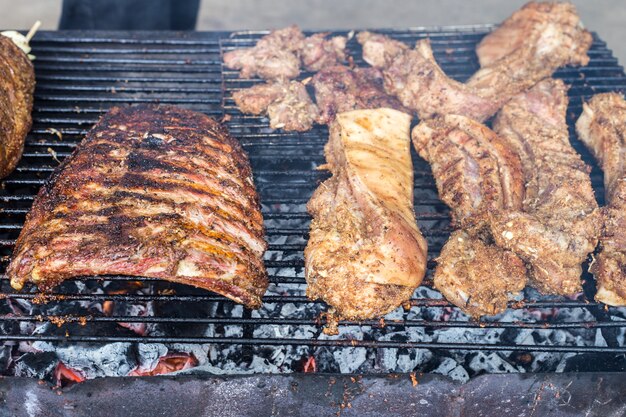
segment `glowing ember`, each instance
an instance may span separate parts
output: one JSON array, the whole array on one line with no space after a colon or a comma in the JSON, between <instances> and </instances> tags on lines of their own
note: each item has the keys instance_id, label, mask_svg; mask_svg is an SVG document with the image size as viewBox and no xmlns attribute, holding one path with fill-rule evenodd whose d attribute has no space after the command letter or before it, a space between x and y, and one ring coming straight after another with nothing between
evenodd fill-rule
<instances>
[{"instance_id":1,"label":"glowing ember","mask_svg":"<svg viewBox=\"0 0 626 417\"><path fill-rule=\"evenodd\" d=\"M85 379L79 372L73 369L67 367L63 362L59 362L55 369L54 374L55 380L58 387L62 387L76 383L83 382Z\"/></svg>"},{"instance_id":2,"label":"glowing ember","mask_svg":"<svg viewBox=\"0 0 626 417\"><path fill-rule=\"evenodd\" d=\"M195 367L198 363L197 359L191 354L175 353L173 354L169 354L159 358L157 365L151 370L147 370L139 368L132 371L127 375L132 376L152 376L166 374Z\"/></svg>"},{"instance_id":3,"label":"glowing ember","mask_svg":"<svg viewBox=\"0 0 626 417\"><path fill-rule=\"evenodd\" d=\"M313 373L317 372L317 365L314 357L310 356L306 361L304 364L303 368L303 372L308 373Z\"/></svg>"}]
</instances>

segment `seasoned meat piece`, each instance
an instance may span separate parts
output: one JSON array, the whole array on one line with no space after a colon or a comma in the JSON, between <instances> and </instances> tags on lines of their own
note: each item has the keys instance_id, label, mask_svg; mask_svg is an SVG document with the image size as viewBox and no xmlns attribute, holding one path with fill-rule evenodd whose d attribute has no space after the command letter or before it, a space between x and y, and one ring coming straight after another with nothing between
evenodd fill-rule
<instances>
[{"instance_id":1,"label":"seasoned meat piece","mask_svg":"<svg viewBox=\"0 0 626 417\"><path fill-rule=\"evenodd\" d=\"M339 114L330 127L330 138L325 150L328 166L333 175L317 189L308 204L308 210L313 216L309 241L305 250L305 272L308 285L307 294L311 299L322 299L330 305L339 317L349 319L367 319L381 316L393 310L408 300L421 282L425 272L427 248L426 243L418 229L413 210L413 173L409 141L410 115L391 109L357 110Z\"/></svg>"},{"instance_id":2,"label":"seasoned meat piece","mask_svg":"<svg viewBox=\"0 0 626 417\"><path fill-rule=\"evenodd\" d=\"M424 121L414 128L412 134L413 143L420 156L429 162L436 182L440 198L452 209L454 226L466 228L485 225L489 220L488 215L497 212L521 209L524 196L524 184L520 158L507 147L505 142L487 127L464 116L449 115L444 117Z\"/></svg>"},{"instance_id":3,"label":"seasoned meat piece","mask_svg":"<svg viewBox=\"0 0 626 417\"><path fill-rule=\"evenodd\" d=\"M89 133L73 154L63 162L38 194L19 237L7 273L13 287L19 291L28 280L43 290L50 289L65 279L84 276L117 274L158 278L214 291L252 308L258 308L268 283L262 258L266 247L261 211L248 160L240 145L217 122L205 115L170 106L141 105L110 110Z\"/></svg>"},{"instance_id":4,"label":"seasoned meat piece","mask_svg":"<svg viewBox=\"0 0 626 417\"><path fill-rule=\"evenodd\" d=\"M578 36L588 37L576 29L580 27L580 20L574 5L567 2L548 2L544 3L530 2L509 17L495 30L483 38L477 47L476 51L481 67L490 66L498 60L511 54L518 50L529 47L529 42L534 42L540 31L559 31L565 29L563 33L572 33ZM582 50L578 57L581 60L570 64L586 65L587 56ZM551 48L552 46L535 44L534 47L539 46ZM585 43L578 41L578 48ZM555 39L552 35L549 39Z\"/></svg>"},{"instance_id":5,"label":"seasoned meat piece","mask_svg":"<svg viewBox=\"0 0 626 417\"><path fill-rule=\"evenodd\" d=\"M316 74L311 81L315 91L316 101L320 109L322 123L328 123L334 119L337 113L358 109L390 108L409 113L408 109L404 108L398 100L384 91L382 73L376 68L359 68L351 69L344 66L327 67Z\"/></svg>"},{"instance_id":6,"label":"seasoned meat piece","mask_svg":"<svg viewBox=\"0 0 626 417\"><path fill-rule=\"evenodd\" d=\"M0 171L0 178L4 178L14 170L21 157L26 136L31 127L32 121L31 115L33 104L33 98L35 83L34 68L28 57L10 38L0 35Z\"/></svg>"},{"instance_id":7,"label":"seasoned meat piece","mask_svg":"<svg viewBox=\"0 0 626 417\"><path fill-rule=\"evenodd\" d=\"M492 233L496 244L513 251L530 265L531 284L543 293L571 296L582 291L580 276L582 271L581 265L596 246L601 226L600 215L589 176L589 168L570 145L566 121L567 101L566 87L561 80L546 79L527 92L514 98L499 112L494 124L494 130L521 157L526 187L526 195L521 213L496 213L492 226Z\"/></svg>"},{"instance_id":8,"label":"seasoned meat piece","mask_svg":"<svg viewBox=\"0 0 626 417\"><path fill-rule=\"evenodd\" d=\"M511 211L515 212L521 209L524 196L524 184L521 163L517 154L508 149L505 142L487 127L464 116L449 115L444 117L423 121L413 129L412 136L414 145L419 154L430 163L436 182L440 198L452 209L453 225L462 229L452 234L438 258L434 278L435 287L450 301L472 316L501 313L506 307L506 301L523 289L528 279L523 263L515 254L491 244L490 224L494 215Z\"/></svg>"},{"instance_id":9,"label":"seasoned meat piece","mask_svg":"<svg viewBox=\"0 0 626 417\"><path fill-rule=\"evenodd\" d=\"M308 131L319 118L319 110L309 96L304 85L298 81L279 80L273 83L259 84L247 89L239 90L232 95L236 104L243 113L260 114L267 112L270 119L270 127L274 129L282 128L286 131Z\"/></svg>"},{"instance_id":10,"label":"seasoned meat piece","mask_svg":"<svg viewBox=\"0 0 626 417\"><path fill-rule=\"evenodd\" d=\"M448 78L435 61L429 41L425 40L418 41L414 50L408 51L397 57L384 72L386 90L399 98L403 105L416 111L422 120L439 115L452 114L464 115L479 121L484 121L495 113L514 96L525 91L541 80L549 76L558 68L567 65L586 65L589 59L586 53L592 42L591 34L582 28L574 9L570 8L562 9L554 8L555 15L545 19L539 24L528 24L529 32L525 34L523 45L479 70L464 84ZM564 12L564 17L557 13Z\"/></svg>"},{"instance_id":11,"label":"seasoned meat piece","mask_svg":"<svg viewBox=\"0 0 626 417\"><path fill-rule=\"evenodd\" d=\"M434 277L434 285L449 301L458 306L469 315L476 317L484 315L495 315L507 309L507 302L512 294L516 294L523 290L527 281L527 272L522 260L511 252L485 242L479 238L470 236L467 232L459 230L452 233L437 259L437 266Z\"/></svg>"},{"instance_id":12,"label":"seasoned meat piece","mask_svg":"<svg viewBox=\"0 0 626 417\"><path fill-rule=\"evenodd\" d=\"M381 69L388 67L397 57L409 49L407 45L399 41L392 39L385 35L364 31L357 34L357 40L362 46L364 61L374 67Z\"/></svg>"},{"instance_id":13,"label":"seasoned meat piece","mask_svg":"<svg viewBox=\"0 0 626 417\"><path fill-rule=\"evenodd\" d=\"M318 71L324 68L337 65L345 62L347 58L345 50L348 38L344 36L336 36L326 40L327 33L318 33L304 39L301 55L302 62L306 70L311 71Z\"/></svg>"},{"instance_id":14,"label":"seasoned meat piece","mask_svg":"<svg viewBox=\"0 0 626 417\"><path fill-rule=\"evenodd\" d=\"M616 93L606 93L594 96L588 103L584 104L582 113L576 124L576 129L580 138L597 160L604 172L605 195L606 205L603 213L604 225L600 239L600 250L590 269L597 281L596 300L613 306L626 306L626 102L622 96Z\"/></svg>"},{"instance_id":15,"label":"seasoned meat piece","mask_svg":"<svg viewBox=\"0 0 626 417\"><path fill-rule=\"evenodd\" d=\"M296 24L286 28L274 31L260 39L254 47L230 51L224 54L224 64L227 68L240 70L240 78L248 78L256 76L269 80L283 78L291 79L297 77L300 72L300 61L299 54L303 47L304 36Z\"/></svg>"}]
</instances>

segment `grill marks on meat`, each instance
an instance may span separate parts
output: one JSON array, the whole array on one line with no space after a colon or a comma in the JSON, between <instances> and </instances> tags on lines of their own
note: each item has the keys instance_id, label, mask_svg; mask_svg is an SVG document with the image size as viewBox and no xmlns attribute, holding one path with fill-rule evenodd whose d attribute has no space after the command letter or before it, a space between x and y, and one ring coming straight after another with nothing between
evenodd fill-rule
<instances>
[{"instance_id":1,"label":"grill marks on meat","mask_svg":"<svg viewBox=\"0 0 626 417\"><path fill-rule=\"evenodd\" d=\"M403 105L416 111L421 119L431 118L438 115L453 114L465 115L479 121L484 121L495 113L514 96L525 91L541 80L549 76L558 68L567 65L586 65L589 60L587 52L592 42L591 34L583 29L574 7L568 4L538 3L529 3L505 22L502 27L486 37L479 48L478 53L484 66L465 83L460 83L447 77L436 62L428 39L418 41L415 48L398 55L384 71L386 90L399 98Z\"/></svg>"},{"instance_id":2,"label":"grill marks on meat","mask_svg":"<svg viewBox=\"0 0 626 417\"><path fill-rule=\"evenodd\" d=\"M391 96L384 91L382 74L377 68L357 68L353 69L343 66L336 66L326 68L320 71L313 77L312 82L315 92L315 97L321 113L320 123L328 123L334 120L336 114L352 110L361 109L390 108L405 112L410 113L395 97Z\"/></svg>"},{"instance_id":3,"label":"grill marks on meat","mask_svg":"<svg viewBox=\"0 0 626 417\"><path fill-rule=\"evenodd\" d=\"M381 69L389 67L397 57L406 52L410 48L402 42L392 39L385 35L364 31L357 34L356 39L362 46L362 53L364 61L373 67Z\"/></svg>"},{"instance_id":4,"label":"grill marks on meat","mask_svg":"<svg viewBox=\"0 0 626 417\"><path fill-rule=\"evenodd\" d=\"M467 228L483 226L488 220L488 214L503 211L520 209L524 195L524 186L519 157L506 147L506 143L487 127L464 116L449 115L421 122L412 132L413 143L420 156L429 162L436 182L440 198L451 208L455 227Z\"/></svg>"},{"instance_id":5,"label":"grill marks on meat","mask_svg":"<svg viewBox=\"0 0 626 417\"><path fill-rule=\"evenodd\" d=\"M25 140L26 136L32 125L32 119L31 115L33 104L33 97L35 85L35 79L33 66L27 55L18 47L14 43L10 38L0 35L0 171L0 178L4 178L14 170L22 155Z\"/></svg>"},{"instance_id":6,"label":"grill marks on meat","mask_svg":"<svg viewBox=\"0 0 626 417\"><path fill-rule=\"evenodd\" d=\"M338 36L327 38L328 33L318 33L306 38L297 25L292 25L286 28L273 31L260 39L254 47L234 50L224 54L224 64L227 68L240 70L240 78L249 78L256 76L267 80L296 78L300 73L301 63L307 71L316 71L328 66L336 65L345 62L347 58L345 50L348 37Z\"/></svg>"},{"instance_id":7,"label":"grill marks on meat","mask_svg":"<svg viewBox=\"0 0 626 417\"><path fill-rule=\"evenodd\" d=\"M12 261L7 270L13 287L20 290L28 280L43 290L50 289L65 279L88 275L124 275L154 277L214 291L253 308L259 307L268 283L262 259L265 248L263 222L248 160L240 145L215 121L204 115L170 106L143 105L129 108L114 108L91 130L77 149L57 170L38 194L17 242Z\"/></svg>"},{"instance_id":8,"label":"grill marks on meat","mask_svg":"<svg viewBox=\"0 0 626 417\"><path fill-rule=\"evenodd\" d=\"M425 275L427 245L418 229L413 210L413 174L409 140L410 116L392 109L356 110L339 114L330 127L330 138L325 150L328 166L333 175L317 189L308 204L308 210L313 216L308 244L305 250L305 272L308 285L306 294L312 299L321 299L328 303L339 317L349 319L364 319L382 316L408 300Z\"/></svg>"},{"instance_id":9,"label":"grill marks on meat","mask_svg":"<svg viewBox=\"0 0 626 417\"><path fill-rule=\"evenodd\" d=\"M224 54L224 64L227 68L240 70L240 78L250 78L256 75L263 79L296 78L300 72L300 60L299 56L305 37L295 24L288 27L274 31L260 39L254 47L234 50Z\"/></svg>"},{"instance_id":10,"label":"grill marks on meat","mask_svg":"<svg viewBox=\"0 0 626 417\"><path fill-rule=\"evenodd\" d=\"M268 113L270 120L270 127L275 129L281 128L287 131L308 131L319 118L319 111L317 107L312 101L304 85L298 81L279 80L272 83L260 84L233 93L233 100L242 112L257 115Z\"/></svg>"},{"instance_id":11,"label":"grill marks on meat","mask_svg":"<svg viewBox=\"0 0 626 417\"><path fill-rule=\"evenodd\" d=\"M521 212L497 213L496 218L492 223L492 233L497 245L512 250L529 264L531 284L543 293L572 296L582 291L580 276L582 272L581 265L596 246L601 225L600 215L589 176L589 168L570 145L566 121L567 101L566 87L561 80L546 79L527 92L514 98L499 112L494 124L494 129L522 159L526 188L526 196Z\"/></svg>"},{"instance_id":12,"label":"grill marks on meat","mask_svg":"<svg viewBox=\"0 0 626 417\"><path fill-rule=\"evenodd\" d=\"M597 281L598 287L596 299L608 305L621 306L626 305L626 102L622 96L616 93L607 93L594 96L589 102L583 105L583 111L576 124L578 135L599 163L604 173L605 195L606 205L603 212L604 227L600 239L600 250L590 269Z\"/></svg>"},{"instance_id":13,"label":"grill marks on meat","mask_svg":"<svg viewBox=\"0 0 626 417\"><path fill-rule=\"evenodd\" d=\"M422 122L412 130L412 140L419 154L430 163L436 182L440 198L451 208L454 226L462 229L454 232L444 246L438 260L434 275L434 285L450 301L472 316L493 315L505 310L509 299L524 288L527 281L526 270L522 261L512 252L492 244L489 227L493 214L520 210L524 196L524 185L521 163L518 156L508 148L503 140L485 126L464 116L448 115Z\"/></svg>"}]
</instances>

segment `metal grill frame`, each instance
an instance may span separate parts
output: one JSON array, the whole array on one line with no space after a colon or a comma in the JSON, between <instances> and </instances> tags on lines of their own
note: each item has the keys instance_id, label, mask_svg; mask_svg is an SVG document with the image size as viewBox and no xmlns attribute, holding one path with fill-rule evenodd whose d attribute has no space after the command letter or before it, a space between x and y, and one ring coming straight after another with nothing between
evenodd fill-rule
<instances>
[{"instance_id":1,"label":"metal grill frame","mask_svg":"<svg viewBox=\"0 0 626 417\"><path fill-rule=\"evenodd\" d=\"M269 130L267 121L261 117L242 115L235 107L231 98L232 92L261 80L240 80L237 73L222 67L222 53L233 48L252 46L265 32L204 32L184 33L144 32L67 32L40 32L32 42L37 79L33 127L27 139L23 158L15 173L3 181L0 196L0 247L4 255L9 254L35 193L61 159L69 155L80 139L106 110L113 105L154 102L180 105L219 118L229 115L228 127L250 156L254 175L261 197L266 221L301 221L310 218L304 209L308 196L291 197L285 185L305 188L309 194L326 175L312 169L323 162L322 149L327 139L327 127L315 127L311 132L295 133ZM384 325L389 328L423 328L580 329L599 328L609 345L605 347L590 346L491 344L359 340L340 338L253 338L255 325L320 326L319 318L258 318L245 309L240 317L106 316L88 316L85 334L0 334L3 344L30 341L110 343L114 342L159 343L210 343L232 345L336 347L399 348L456 351L552 352L626 354L626 344L618 342L617 333L626 329L626 320L615 319L614 310L593 301L593 279L586 273L585 296L577 300L544 297L511 303L512 308L541 309L581 308L590 311L596 320L583 322L533 321L526 322L413 320L388 320ZM586 150L575 138L573 122L580 112L582 100L596 93L626 89L626 76L606 45L594 34L590 65L585 68L563 68L555 74L571 85L568 123L573 146L593 168L591 176L599 203L603 204L602 175ZM446 73L459 80L465 80L478 68L474 52L475 43L494 26L416 28L405 30L374 30L410 43L429 36L437 59ZM98 335L88 327L114 322L235 325L244 328L243 337L166 336ZM270 252L291 254L290 259L267 259L268 269L291 268L294 272L289 276L270 275L270 281L276 285L304 285L302 255L292 260L293 254L302 254L308 230L300 227L267 228ZM61 303L74 300L136 302L231 303L222 297L205 291L192 291L188 294L165 295L107 294L66 294L49 296L48 300ZM429 245L429 270L440 246L451 230L444 225L449 218L447 208L437 198L416 200L416 216ZM414 155L416 191L434 188L434 181L427 165ZM0 277L0 290L4 299L33 301L39 297L32 287L19 294L11 290L4 274ZM314 303L303 295L265 295L265 303ZM435 298L412 298L410 305L417 308L453 307L446 300ZM0 325L24 322L51 321L59 317L2 315ZM147 287L157 283L156 279L119 276L109 276L106 281L143 281ZM343 322L339 326L380 327L379 320ZM353 38L348 45L357 65L363 65L358 45ZM278 237L297 237L298 243L272 243ZM277 165L274 169L254 169L259 164ZM440 222L444 227L423 227L429 222ZM102 277L85 277L86 282L101 282ZM78 317L62 317L68 323L77 322ZM286 179L277 183L266 180L278 176ZM288 152L308 150L296 158ZM287 210L272 210L279 203ZM2 272L9 258L5 255L2 265Z\"/></svg>"}]
</instances>

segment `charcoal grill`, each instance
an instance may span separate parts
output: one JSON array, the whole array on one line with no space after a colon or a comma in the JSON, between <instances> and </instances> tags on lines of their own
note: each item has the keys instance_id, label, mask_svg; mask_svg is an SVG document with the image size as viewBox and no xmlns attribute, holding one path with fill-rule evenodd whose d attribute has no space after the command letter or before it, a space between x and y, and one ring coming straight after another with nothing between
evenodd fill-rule
<instances>
[{"instance_id":1,"label":"charcoal grill","mask_svg":"<svg viewBox=\"0 0 626 417\"><path fill-rule=\"evenodd\" d=\"M61 285L53 294L42 298L31 285L18 293L12 290L5 275L0 278L0 329L2 374L49 378L53 375L46 361L55 350L77 345L95 349L122 343L132 347L160 344L176 352L200 345L221 353L207 359L212 370L219 370L225 360L235 357L245 364L224 372L296 372L314 370L302 364L317 357L315 370L324 373L388 374L411 371L456 374L440 369L452 359L461 379L487 372L621 371L626 369L626 310L593 302L594 280L585 273L584 294L575 299L547 297L526 289L523 299L511 302L509 313L472 322L431 288L429 277L410 300L410 310L398 310L382 321L340 322L338 337L322 334L324 304L308 300L304 295L303 250L307 239L309 219L305 206L313 190L328 175L314 169L324 162L323 147L329 137L326 127L318 126L305 134L270 130L265 118L240 114L232 100L232 92L260 81L242 79L221 65L221 54L231 49L252 46L265 32L206 33L120 32L40 32L32 42L37 80L32 130L28 136L23 158L15 172L2 182L0 193L0 242L3 272L35 193L62 159L67 157L98 118L112 106L149 102L175 104L226 120L230 130L249 154L266 224L269 247L266 259L271 284L260 311L249 311L220 296L205 291L153 279L121 276L88 277ZM595 33L587 68L563 68L554 75L570 85L568 119L573 146L593 168L591 176L599 203L604 204L601 172L575 135L573 125L581 110L582 100L601 92L625 90L626 76L606 45ZM471 26L379 31L410 44L429 36L437 59L446 73L458 80L466 80L478 67L474 46L492 26ZM438 252L450 233L449 211L438 198L429 166L413 153L415 172L415 209L418 223L429 244L429 276ZM347 46L357 65L364 65L359 46L353 38ZM487 361L497 358L495 367L471 366L474 361ZM46 358L26 347L49 347ZM101 371L100 375L120 375L121 369ZM399 358L389 360L390 352L405 357L401 366ZM104 303L119 307L104 311ZM291 358L277 364L276 357Z\"/></svg>"}]
</instances>

